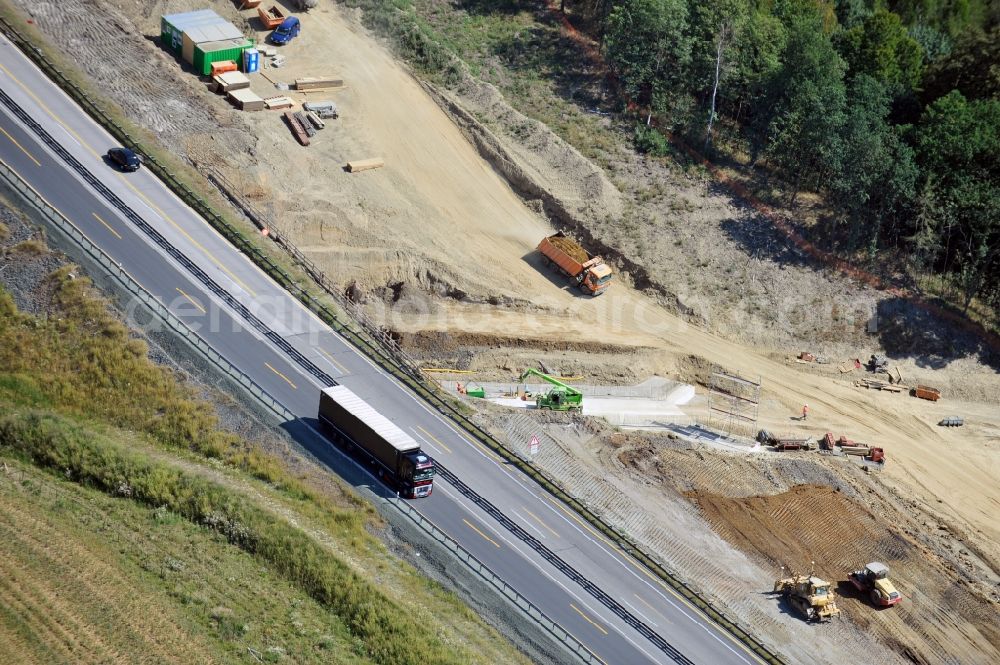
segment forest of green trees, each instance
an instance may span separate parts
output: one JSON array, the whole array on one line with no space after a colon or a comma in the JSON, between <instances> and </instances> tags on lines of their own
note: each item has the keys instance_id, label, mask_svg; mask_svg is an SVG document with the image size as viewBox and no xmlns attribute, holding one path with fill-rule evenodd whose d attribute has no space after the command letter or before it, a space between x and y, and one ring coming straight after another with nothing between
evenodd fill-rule
<instances>
[{"instance_id":1,"label":"forest of green trees","mask_svg":"<svg viewBox=\"0 0 1000 665\"><path fill-rule=\"evenodd\" d=\"M750 167L779 175L792 195L811 190L820 194L836 219L815 229L822 242L841 251L866 253L871 257L889 251L906 260L915 273L943 275L962 307L975 300L1000 311L1000 0L566 0L565 9L590 18L610 64L630 101L644 112L636 134L639 148L653 152L667 148L660 131L666 130L707 151L724 140L749 156Z\"/></svg>"}]
</instances>

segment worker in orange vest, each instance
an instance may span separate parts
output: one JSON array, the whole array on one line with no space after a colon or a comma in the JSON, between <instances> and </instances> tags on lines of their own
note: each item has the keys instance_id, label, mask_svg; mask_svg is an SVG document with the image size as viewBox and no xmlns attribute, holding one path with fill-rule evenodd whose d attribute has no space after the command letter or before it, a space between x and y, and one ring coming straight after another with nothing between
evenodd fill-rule
<instances>
[{"instance_id":1,"label":"worker in orange vest","mask_svg":"<svg viewBox=\"0 0 1000 665\"><path fill-rule=\"evenodd\" d=\"M808 413L809 409L808 404L804 404L802 408L802 419L804 422L807 418Z\"/></svg>"}]
</instances>

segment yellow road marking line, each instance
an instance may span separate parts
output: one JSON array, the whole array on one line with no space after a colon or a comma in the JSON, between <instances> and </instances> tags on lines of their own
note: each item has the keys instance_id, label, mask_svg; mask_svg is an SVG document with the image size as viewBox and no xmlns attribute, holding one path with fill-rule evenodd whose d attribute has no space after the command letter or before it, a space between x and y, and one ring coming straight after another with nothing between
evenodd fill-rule
<instances>
[{"instance_id":1,"label":"yellow road marking line","mask_svg":"<svg viewBox=\"0 0 1000 665\"><path fill-rule=\"evenodd\" d=\"M479 448L488 458L493 460L498 464L505 464L506 460L503 459L489 448L474 438L469 435L465 434L464 437L465 438Z\"/></svg>"},{"instance_id":2,"label":"yellow road marking line","mask_svg":"<svg viewBox=\"0 0 1000 665\"><path fill-rule=\"evenodd\" d=\"M53 204L40 194L37 189L32 186L21 174L4 160L0 159L0 162L11 171L19 176L25 186L33 192L36 196L59 214L59 215L68 221L70 219ZM84 233L80 229L81 234Z\"/></svg>"},{"instance_id":3,"label":"yellow road marking line","mask_svg":"<svg viewBox=\"0 0 1000 665\"><path fill-rule=\"evenodd\" d=\"M463 429L457 426L453 428L460 436L479 448L487 458L492 460L499 464L504 464L507 462L490 449L470 435Z\"/></svg>"},{"instance_id":4,"label":"yellow road marking line","mask_svg":"<svg viewBox=\"0 0 1000 665\"><path fill-rule=\"evenodd\" d=\"M201 304L180 288L175 287L178 292L183 296L192 304L200 310L203 314L207 313L205 309Z\"/></svg>"},{"instance_id":5,"label":"yellow road marking line","mask_svg":"<svg viewBox=\"0 0 1000 665\"><path fill-rule=\"evenodd\" d=\"M37 165L35 166L41 166L40 162L26 149L10 134L0 126L0 131L17 147L30 159Z\"/></svg>"},{"instance_id":6,"label":"yellow road marking line","mask_svg":"<svg viewBox=\"0 0 1000 665\"><path fill-rule=\"evenodd\" d=\"M209 258L224 272L228 275L248 293L252 296L257 296L256 292L247 285L201 244L161 209L157 206L131 182L121 174L122 181L153 210L173 226L179 232L193 245Z\"/></svg>"},{"instance_id":7,"label":"yellow road marking line","mask_svg":"<svg viewBox=\"0 0 1000 665\"><path fill-rule=\"evenodd\" d=\"M64 129L75 137L80 144L95 156L100 155L88 145L77 132L60 120L29 87L24 84L8 69L0 63L0 70L2 70L19 86L49 115L61 125Z\"/></svg>"},{"instance_id":8,"label":"yellow road marking line","mask_svg":"<svg viewBox=\"0 0 1000 665\"><path fill-rule=\"evenodd\" d=\"M604 543L615 552L620 555L620 559L636 570L643 574L659 587L685 605L693 612L701 616L708 616L705 612L697 607L671 587L664 581L630 556L597 532L577 515L562 505L560 501L550 496L549 501L578 523L589 532ZM717 628L717 633L729 639L731 643L739 647L756 661L760 663L764 662L743 643L717 623L709 619L710 623Z\"/></svg>"},{"instance_id":9,"label":"yellow road marking line","mask_svg":"<svg viewBox=\"0 0 1000 665\"><path fill-rule=\"evenodd\" d=\"M558 538L559 534L554 530L550 527L542 520L528 509L522 505L522 509L529 515L533 518L541 525L544 527L556 537Z\"/></svg>"},{"instance_id":10,"label":"yellow road marking line","mask_svg":"<svg viewBox=\"0 0 1000 665\"><path fill-rule=\"evenodd\" d=\"M569 635L579 644L586 646L584 642L575 635L575 634L564 628L565 632ZM603 665L608 665L607 661L602 658L592 651L590 651L591 655L600 663ZM448 534L453 540L457 540L455 537Z\"/></svg>"},{"instance_id":11,"label":"yellow road marking line","mask_svg":"<svg viewBox=\"0 0 1000 665\"><path fill-rule=\"evenodd\" d=\"M450 448L434 436L421 426L417 424L417 428L436 443L441 446L444 450L450 454L452 452Z\"/></svg>"},{"instance_id":12,"label":"yellow road marking line","mask_svg":"<svg viewBox=\"0 0 1000 665\"><path fill-rule=\"evenodd\" d=\"M345 375L350 374L348 370L329 353L320 347L316 346L317 350L329 360L333 364Z\"/></svg>"},{"instance_id":13,"label":"yellow road marking line","mask_svg":"<svg viewBox=\"0 0 1000 665\"><path fill-rule=\"evenodd\" d=\"M265 362L265 366L289 384L293 389L297 389L297 386L286 376L273 367L269 363Z\"/></svg>"},{"instance_id":14,"label":"yellow road marking line","mask_svg":"<svg viewBox=\"0 0 1000 665\"><path fill-rule=\"evenodd\" d=\"M145 201L148 206L170 223L196 247L212 260L220 269L226 273L237 283L252 296L257 296L256 292L251 289L175 222L153 203L128 180L125 176L120 174L123 182L134 192ZM79 134L65 123L38 98L31 89L14 76L6 67L0 64L0 68L18 85L50 116L62 127L76 138L78 142L94 156L99 156L99 153L92 148Z\"/></svg>"},{"instance_id":15,"label":"yellow road marking line","mask_svg":"<svg viewBox=\"0 0 1000 665\"><path fill-rule=\"evenodd\" d=\"M11 171L20 177L24 186L28 188L36 197L57 213L70 224L85 238L96 247L100 246L95 242L75 224L72 223L66 215L47 199L23 177L20 173L4 160L0 159L0 164L2 164ZM119 269L133 281L141 287L143 286L134 276L119 265ZM154 297L162 300L159 295Z\"/></svg>"},{"instance_id":16,"label":"yellow road marking line","mask_svg":"<svg viewBox=\"0 0 1000 665\"><path fill-rule=\"evenodd\" d=\"M76 138L78 142L94 156L100 156L75 130L68 126L38 98L36 94L16 77L0 62L0 69L4 72L32 98L39 106L68 132ZM155 210L171 223L197 247L213 260L219 267L245 288L250 295L255 296L255 292L250 289L226 268L211 254L173 221L152 204L126 180L127 184ZM701 611L645 568L632 561L628 556L622 556L630 565L639 570L665 590L669 592L695 612L701 613ZM549 498L553 503L576 520L596 537L617 551L617 547L598 534L588 525L553 499ZM479 448L490 458L498 462L503 462L495 453L466 433L459 431L463 436ZM725 630L721 630L733 643L739 646L756 660L761 661L743 643L737 640ZM34 187L28 185L37 196L62 216L68 219L59 209L42 196ZM268 367L296 389L298 389L289 379L265 362ZM8 168L17 173L9 164L3 162Z\"/></svg>"},{"instance_id":17,"label":"yellow road marking line","mask_svg":"<svg viewBox=\"0 0 1000 665\"><path fill-rule=\"evenodd\" d=\"M608 540L601 534L596 531L586 522L575 513L566 507L556 497L547 496L548 500L554 505L578 523L592 535L616 552L621 552L620 548Z\"/></svg>"},{"instance_id":18,"label":"yellow road marking line","mask_svg":"<svg viewBox=\"0 0 1000 665\"><path fill-rule=\"evenodd\" d=\"M571 608L575 610L579 615L605 635L608 635L608 631L601 625L590 618L574 604L570 603Z\"/></svg>"},{"instance_id":19,"label":"yellow road marking line","mask_svg":"<svg viewBox=\"0 0 1000 665\"><path fill-rule=\"evenodd\" d=\"M104 220L99 216L95 213L92 213L93 217L108 229L114 236L120 240L122 239L122 236Z\"/></svg>"},{"instance_id":20,"label":"yellow road marking line","mask_svg":"<svg viewBox=\"0 0 1000 665\"><path fill-rule=\"evenodd\" d=\"M463 518L463 522L477 533L482 537L488 541L493 544L498 548L501 546L495 541L467 520L468 519Z\"/></svg>"},{"instance_id":21,"label":"yellow road marking line","mask_svg":"<svg viewBox=\"0 0 1000 665\"><path fill-rule=\"evenodd\" d=\"M634 597L659 616L669 623L672 624L674 623L668 619L658 610L652 605L644 599L637 594L633 593Z\"/></svg>"}]
</instances>

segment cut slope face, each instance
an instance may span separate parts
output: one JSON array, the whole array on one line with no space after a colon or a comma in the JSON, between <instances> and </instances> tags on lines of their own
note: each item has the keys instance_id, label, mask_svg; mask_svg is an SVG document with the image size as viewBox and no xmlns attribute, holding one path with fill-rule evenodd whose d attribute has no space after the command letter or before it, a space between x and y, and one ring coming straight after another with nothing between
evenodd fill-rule
<instances>
[{"instance_id":1,"label":"cut slope face","mask_svg":"<svg viewBox=\"0 0 1000 665\"><path fill-rule=\"evenodd\" d=\"M258 164L257 179L272 188L274 210L304 248L333 275L343 274L347 267L363 289L398 282L415 282L426 289L459 287L464 294L482 300L489 297L532 298L538 291L552 304L558 303L558 288L523 259L550 229L539 215L528 209L492 168L484 162L451 120L438 108L418 82L392 59L388 52L357 31L356 26L335 10L303 17L303 37L283 49L289 64L269 75L287 81L325 68L344 78L349 87L332 95L341 111L339 120L329 123L306 151L286 139L287 130L263 113L246 119L267 149L267 158ZM387 165L375 173L347 174L340 168L348 159L381 156ZM321 43L324 53L321 60L312 55ZM295 176L291 180L288 165L295 164Z\"/></svg>"},{"instance_id":2,"label":"cut slope face","mask_svg":"<svg viewBox=\"0 0 1000 665\"><path fill-rule=\"evenodd\" d=\"M920 663L958 662L979 663L996 662L1000 657L996 641L999 637L990 604L972 596L966 587L950 579L940 563L923 555L919 547L908 537L876 519L867 507L840 491L825 485L798 485L780 494L734 498L698 491L687 492L716 532L741 549L769 562L773 568L784 565L801 574L812 567L817 575L833 583L840 594L837 605L849 618L912 661ZM876 609L847 582L847 573L875 560L885 561L893 572L892 578L904 597L902 604L887 610Z\"/></svg>"}]
</instances>

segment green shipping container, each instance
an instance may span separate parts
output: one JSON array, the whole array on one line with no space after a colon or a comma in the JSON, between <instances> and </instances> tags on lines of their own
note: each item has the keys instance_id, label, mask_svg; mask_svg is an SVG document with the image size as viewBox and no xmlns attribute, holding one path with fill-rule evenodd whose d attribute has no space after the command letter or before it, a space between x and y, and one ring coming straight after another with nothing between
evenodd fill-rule
<instances>
[{"instance_id":1,"label":"green shipping container","mask_svg":"<svg viewBox=\"0 0 1000 665\"><path fill-rule=\"evenodd\" d=\"M243 51L254 46L255 42L249 39L236 39L198 44L194 48L193 64L195 71L202 75L209 75L211 71L211 65L215 62L231 60L236 62L239 66L242 62L242 55Z\"/></svg>"}]
</instances>

